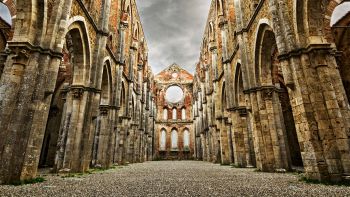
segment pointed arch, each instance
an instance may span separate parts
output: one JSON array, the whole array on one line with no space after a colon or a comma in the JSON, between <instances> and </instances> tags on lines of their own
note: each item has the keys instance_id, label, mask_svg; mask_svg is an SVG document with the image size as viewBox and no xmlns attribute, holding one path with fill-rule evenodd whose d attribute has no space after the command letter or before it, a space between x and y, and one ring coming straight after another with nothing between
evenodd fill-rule
<instances>
[{"instance_id":1,"label":"pointed arch","mask_svg":"<svg viewBox=\"0 0 350 197\"><path fill-rule=\"evenodd\" d=\"M66 34L66 39L62 42L65 42L72 47L74 54L72 60L73 66L74 64L73 73L74 77L73 82L74 85L88 85L90 82L91 57L90 50L91 52L90 45L90 41L85 20L82 16L75 16L68 21L68 26ZM61 44L64 45L64 43Z\"/></svg>"},{"instance_id":2,"label":"pointed arch","mask_svg":"<svg viewBox=\"0 0 350 197\"><path fill-rule=\"evenodd\" d=\"M172 119L175 120L177 119L177 109L175 106L172 110Z\"/></svg>"},{"instance_id":3,"label":"pointed arch","mask_svg":"<svg viewBox=\"0 0 350 197\"><path fill-rule=\"evenodd\" d=\"M294 120L290 97L284 81L283 75L278 57L279 53L275 34L273 30L267 22L260 24L257 35L255 57L255 70L256 84L264 89L259 91L261 98L259 105L267 114L275 124L275 126L264 130L268 131L263 136L267 140L260 142L259 146L263 145L266 150L270 151L272 145L272 150L276 151L274 162L279 165L288 167L294 166L302 166L301 153ZM284 136L283 138L279 138L277 132L281 130ZM272 103L272 110L268 113L267 107ZM239 77L236 82L240 87ZM279 91L275 91L274 87L279 89ZM270 140L273 138L277 139L274 141ZM270 89L265 91L264 88ZM235 75L240 76L239 73ZM286 159L279 159L283 157Z\"/></svg>"},{"instance_id":4,"label":"pointed arch","mask_svg":"<svg viewBox=\"0 0 350 197\"><path fill-rule=\"evenodd\" d=\"M166 151L166 147L167 139L166 141L167 136L167 132L165 128L162 128L160 132L159 143L159 150L162 151Z\"/></svg>"},{"instance_id":5,"label":"pointed arch","mask_svg":"<svg viewBox=\"0 0 350 197\"><path fill-rule=\"evenodd\" d=\"M214 24L211 20L209 23L209 29L208 34L209 34L208 38L210 39L210 43L211 42L215 41L215 33Z\"/></svg>"},{"instance_id":6,"label":"pointed arch","mask_svg":"<svg viewBox=\"0 0 350 197\"><path fill-rule=\"evenodd\" d=\"M332 15L336 7L341 4L348 1L342 0L298 0L294 0L294 14L296 19L295 28L299 41L302 45L311 44L316 44L328 42L329 43L333 43L332 33L330 27Z\"/></svg>"},{"instance_id":7,"label":"pointed arch","mask_svg":"<svg viewBox=\"0 0 350 197\"><path fill-rule=\"evenodd\" d=\"M0 2L0 7L2 11L0 14L0 18L2 18L6 23L7 21L8 25L12 26L13 22L12 16L13 17L15 15L14 11L15 11L12 7L12 11L10 6L10 5L5 4L8 2L8 0L6 3Z\"/></svg>"},{"instance_id":8,"label":"pointed arch","mask_svg":"<svg viewBox=\"0 0 350 197\"><path fill-rule=\"evenodd\" d=\"M225 11L224 13L224 5L223 0L216 0L217 15L220 16L224 15Z\"/></svg>"},{"instance_id":9,"label":"pointed arch","mask_svg":"<svg viewBox=\"0 0 350 197\"><path fill-rule=\"evenodd\" d=\"M168 109L169 108L165 107L163 109L163 120L168 120Z\"/></svg>"},{"instance_id":10,"label":"pointed arch","mask_svg":"<svg viewBox=\"0 0 350 197\"><path fill-rule=\"evenodd\" d=\"M334 10L332 14L332 20L330 24L335 47L339 53L336 57L336 59L345 91L347 99L349 102L350 94L350 58L349 60L350 52L350 2L344 2L338 5Z\"/></svg>"},{"instance_id":11,"label":"pointed arch","mask_svg":"<svg viewBox=\"0 0 350 197\"><path fill-rule=\"evenodd\" d=\"M244 90L243 81L243 77L241 68L241 64L239 63L237 63L236 67L236 71L234 81L235 99L235 105L241 107L246 105L245 102Z\"/></svg>"},{"instance_id":12,"label":"pointed arch","mask_svg":"<svg viewBox=\"0 0 350 197\"><path fill-rule=\"evenodd\" d=\"M190 133L188 128L185 128L183 132L183 146L185 147L183 147L185 150L185 152L187 148L188 150L190 146Z\"/></svg>"},{"instance_id":13,"label":"pointed arch","mask_svg":"<svg viewBox=\"0 0 350 197\"><path fill-rule=\"evenodd\" d=\"M222 102L221 109L223 114L221 115L224 115L224 113L227 108L227 103L226 96L227 98L226 91L226 82L224 81L222 86L221 93L221 104Z\"/></svg>"},{"instance_id":14,"label":"pointed arch","mask_svg":"<svg viewBox=\"0 0 350 197\"><path fill-rule=\"evenodd\" d=\"M101 95L100 104L103 105L110 105L111 103L112 97L111 99L112 87L112 79L111 75L112 75L111 71L110 62L108 61L106 61L103 67L102 77L101 84Z\"/></svg>"},{"instance_id":15,"label":"pointed arch","mask_svg":"<svg viewBox=\"0 0 350 197\"><path fill-rule=\"evenodd\" d=\"M126 100L127 100L125 88L124 81L122 81L120 96L120 107L121 115L126 115Z\"/></svg>"},{"instance_id":16,"label":"pointed arch","mask_svg":"<svg viewBox=\"0 0 350 197\"><path fill-rule=\"evenodd\" d=\"M181 114L182 120L186 120L186 107L183 107L181 110Z\"/></svg>"},{"instance_id":17,"label":"pointed arch","mask_svg":"<svg viewBox=\"0 0 350 197\"><path fill-rule=\"evenodd\" d=\"M261 21L260 25L258 28L256 39L255 58L255 67L254 71L255 75L255 83L259 86L265 86L272 85L271 64L272 64L270 56L271 57L276 50L278 50L277 47L275 36L273 30L267 21Z\"/></svg>"},{"instance_id":18,"label":"pointed arch","mask_svg":"<svg viewBox=\"0 0 350 197\"><path fill-rule=\"evenodd\" d=\"M173 150L177 150L178 148L178 130L175 128L173 128L171 132L171 149Z\"/></svg>"}]
</instances>

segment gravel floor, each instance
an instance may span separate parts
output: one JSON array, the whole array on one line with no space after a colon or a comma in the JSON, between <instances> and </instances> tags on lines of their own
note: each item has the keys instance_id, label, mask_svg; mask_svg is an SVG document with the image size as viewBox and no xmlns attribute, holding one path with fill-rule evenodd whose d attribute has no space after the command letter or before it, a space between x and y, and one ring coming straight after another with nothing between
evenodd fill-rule
<instances>
[{"instance_id":1,"label":"gravel floor","mask_svg":"<svg viewBox=\"0 0 350 197\"><path fill-rule=\"evenodd\" d=\"M291 174L282 174L254 172L254 169L239 169L228 166L222 166L209 163L193 161L161 161L157 162L148 162L140 164L135 164L101 172L76 177L66 178L62 178L62 175L47 175L45 183L21 186L0 186L0 196L72 196L114 196L118 197L125 196L233 196L339 196L350 196L350 187L330 186L310 184L306 184L298 181L298 176Z\"/></svg>"}]
</instances>

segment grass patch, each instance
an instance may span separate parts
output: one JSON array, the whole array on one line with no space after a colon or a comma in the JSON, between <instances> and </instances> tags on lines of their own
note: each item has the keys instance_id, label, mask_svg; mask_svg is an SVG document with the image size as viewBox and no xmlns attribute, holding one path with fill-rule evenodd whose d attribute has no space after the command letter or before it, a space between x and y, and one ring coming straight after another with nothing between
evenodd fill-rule
<instances>
[{"instance_id":1,"label":"grass patch","mask_svg":"<svg viewBox=\"0 0 350 197\"><path fill-rule=\"evenodd\" d=\"M80 178L89 173L69 173L68 174L64 174L64 175L60 177L62 178Z\"/></svg>"},{"instance_id":2,"label":"grass patch","mask_svg":"<svg viewBox=\"0 0 350 197\"><path fill-rule=\"evenodd\" d=\"M41 182L47 181L42 177L35 177L37 178L23 180L13 181L8 185L11 185L18 186L30 184L43 183Z\"/></svg>"},{"instance_id":3,"label":"grass patch","mask_svg":"<svg viewBox=\"0 0 350 197\"><path fill-rule=\"evenodd\" d=\"M231 168L242 168L244 167L239 164L231 164Z\"/></svg>"},{"instance_id":4,"label":"grass patch","mask_svg":"<svg viewBox=\"0 0 350 197\"><path fill-rule=\"evenodd\" d=\"M345 180L338 182L325 181L321 181L313 179L310 179L303 175L300 175L299 181L309 184L318 184L330 186L345 186L350 187L350 182L349 180Z\"/></svg>"},{"instance_id":5,"label":"grass patch","mask_svg":"<svg viewBox=\"0 0 350 197\"><path fill-rule=\"evenodd\" d=\"M120 169L128 165L122 165L124 166L118 165L114 165L109 168L91 168L87 171L84 173L72 173L64 174L64 175L60 177L63 178L80 178L84 176L92 174L101 173L109 170Z\"/></svg>"}]
</instances>

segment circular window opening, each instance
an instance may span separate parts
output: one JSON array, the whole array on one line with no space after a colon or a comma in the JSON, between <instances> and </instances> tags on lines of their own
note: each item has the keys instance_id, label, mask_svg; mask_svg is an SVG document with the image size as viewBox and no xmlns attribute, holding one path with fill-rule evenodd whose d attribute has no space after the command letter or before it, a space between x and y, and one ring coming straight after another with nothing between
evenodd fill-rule
<instances>
[{"instance_id":1,"label":"circular window opening","mask_svg":"<svg viewBox=\"0 0 350 197\"><path fill-rule=\"evenodd\" d=\"M172 103L176 103L181 101L184 95L183 91L179 86L173 85L175 86L171 86L167 89L165 98L166 98L167 101Z\"/></svg>"}]
</instances>

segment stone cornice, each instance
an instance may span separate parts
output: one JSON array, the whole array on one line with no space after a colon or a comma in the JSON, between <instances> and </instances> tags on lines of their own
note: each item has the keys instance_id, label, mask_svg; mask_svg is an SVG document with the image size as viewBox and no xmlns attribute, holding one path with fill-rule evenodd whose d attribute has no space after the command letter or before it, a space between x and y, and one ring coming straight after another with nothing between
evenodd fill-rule
<instances>
[{"instance_id":1,"label":"stone cornice","mask_svg":"<svg viewBox=\"0 0 350 197\"><path fill-rule=\"evenodd\" d=\"M274 87L276 86L270 85L272 86L260 86L251 88L243 91L245 95L246 94L262 91L267 90L278 92L284 92L284 90L280 88Z\"/></svg>"},{"instance_id":2,"label":"stone cornice","mask_svg":"<svg viewBox=\"0 0 350 197\"><path fill-rule=\"evenodd\" d=\"M183 125L187 124L191 124L194 122L191 120L156 120L156 123L159 124L179 124Z\"/></svg>"},{"instance_id":3,"label":"stone cornice","mask_svg":"<svg viewBox=\"0 0 350 197\"><path fill-rule=\"evenodd\" d=\"M303 54L307 54L312 53L312 52L321 50L326 51L330 51L334 49L331 46L331 44L326 43L324 44L309 44L308 46L301 48L295 49L291 51L284 54L279 55L278 59L281 61L290 59L290 58L294 57L298 57Z\"/></svg>"},{"instance_id":4,"label":"stone cornice","mask_svg":"<svg viewBox=\"0 0 350 197\"><path fill-rule=\"evenodd\" d=\"M65 86L64 91L70 91L74 89L80 89L85 92L85 91L90 92L97 93L101 93L101 90L96 88L83 86L84 85L72 85L67 87L66 88Z\"/></svg>"},{"instance_id":5,"label":"stone cornice","mask_svg":"<svg viewBox=\"0 0 350 197\"><path fill-rule=\"evenodd\" d=\"M28 50L28 52L39 52L40 54L44 54L48 55L52 57L62 58L63 56L62 52L58 52L50 49L44 48L40 46L36 45L36 46L32 44L29 42L19 42L9 41L8 44L8 46L10 50L9 52L13 51L17 48L22 48L20 49Z\"/></svg>"}]
</instances>

